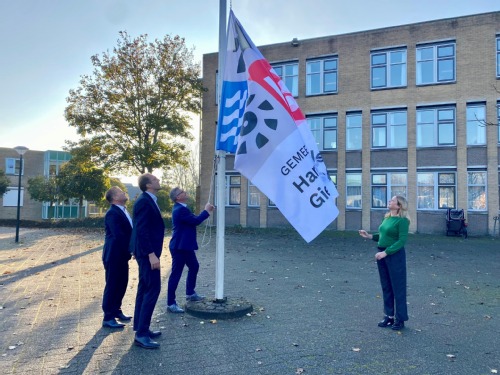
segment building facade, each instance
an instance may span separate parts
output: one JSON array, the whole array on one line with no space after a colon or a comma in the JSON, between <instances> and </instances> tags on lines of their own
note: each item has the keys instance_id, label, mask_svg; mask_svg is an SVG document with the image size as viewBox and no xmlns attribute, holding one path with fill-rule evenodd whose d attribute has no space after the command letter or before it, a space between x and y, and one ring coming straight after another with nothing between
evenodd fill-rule
<instances>
[{"instance_id":1,"label":"building facade","mask_svg":"<svg viewBox=\"0 0 500 375\"><path fill-rule=\"evenodd\" d=\"M385 213L388 200L397 193L406 196L409 202L412 232L427 233L444 233L446 228L445 214L447 208L465 209L470 235L498 234L497 219L499 213L500 79L500 12L487 13L353 33L263 46L259 49L295 97L314 135L326 165L339 193L337 205L341 214L329 227L338 230L377 229ZM287 221L268 199L233 168L234 156L226 155L226 224L257 227L288 226ZM203 80L207 90L203 96L201 143L200 202L210 200L217 116L217 85L218 53L203 56Z\"/></svg>"},{"instance_id":2,"label":"building facade","mask_svg":"<svg viewBox=\"0 0 500 375\"><path fill-rule=\"evenodd\" d=\"M44 151L28 150L23 156L23 167L20 172L20 156L14 149L8 148L0 148L0 169L4 170L6 175L11 182L6 193L0 197L0 219L16 219L17 215L17 208L19 185L19 173L21 173L21 197L20 201L21 211L21 220L60 219L79 218L79 210L78 201L71 199L55 203L51 206L49 202L39 202L31 199L27 187L29 179L38 176L43 176L49 178L54 178L59 172L61 165L70 160L71 156L68 152L47 150L49 151ZM84 210L86 210L86 201L84 205ZM85 212L83 216L87 216Z\"/></svg>"}]
</instances>

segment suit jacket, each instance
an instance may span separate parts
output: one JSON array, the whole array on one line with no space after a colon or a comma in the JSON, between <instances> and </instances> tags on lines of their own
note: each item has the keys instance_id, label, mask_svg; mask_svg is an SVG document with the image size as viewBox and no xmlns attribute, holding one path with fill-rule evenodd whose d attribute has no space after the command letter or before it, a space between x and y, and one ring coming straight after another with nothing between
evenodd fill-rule
<instances>
[{"instance_id":1,"label":"suit jacket","mask_svg":"<svg viewBox=\"0 0 500 375\"><path fill-rule=\"evenodd\" d=\"M105 218L105 239L102 258L104 263L113 262L111 263L126 262L131 258L129 251L129 246L132 230L129 220L123 210L119 207L113 204L106 213Z\"/></svg>"},{"instance_id":2,"label":"suit jacket","mask_svg":"<svg viewBox=\"0 0 500 375\"><path fill-rule=\"evenodd\" d=\"M197 250L198 246L196 238L196 227L210 216L206 210L203 211L197 216L192 213L190 209L179 203L175 203L173 208L172 215L173 232L169 247L172 250Z\"/></svg>"},{"instance_id":3,"label":"suit jacket","mask_svg":"<svg viewBox=\"0 0 500 375\"><path fill-rule=\"evenodd\" d=\"M165 226L161 214L157 205L148 193L143 192L136 201L133 208L133 226L132 235L130 243L130 251L134 254L136 258L141 258L148 257L148 254L152 252L159 258L162 252Z\"/></svg>"}]
</instances>

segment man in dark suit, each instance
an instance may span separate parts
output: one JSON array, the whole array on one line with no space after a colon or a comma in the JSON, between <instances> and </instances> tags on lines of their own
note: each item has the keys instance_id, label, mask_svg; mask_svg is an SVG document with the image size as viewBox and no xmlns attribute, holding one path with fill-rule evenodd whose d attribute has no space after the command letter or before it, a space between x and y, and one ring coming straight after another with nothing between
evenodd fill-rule
<instances>
[{"instance_id":1,"label":"man in dark suit","mask_svg":"<svg viewBox=\"0 0 500 375\"><path fill-rule=\"evenodd\" d=\"M176 187L170 193L170 199L175 202L172 212L172 218L173 232L169 247L172 258L172 270L168 281L167 304L167 311L174 313L182 313L185 311L177 305L175 293L185 265L189 268L186 283L186 301L201 301L204 297L195 293L196 282L199 265L195 252L198 248L197 240L196 227L209 217L211 212L214 210L214 206L209 203L205 204L205 210L201 212L198 216L194 215L187 206L188 194L180 188Z\"/></svg>"},{"instance_id":2,"label":"man in dark suit","mask_svg":"<svg viewBox=\"0 0 500 375\"><path fill-rule=\"evenodd\" d=\"M119 187L115 186L109 189L105 194L106 199L111 205L105 216L105 239L102 258L105 270L105 277L106 283L103 296L102 308L104 312L103 326L113 328L123 328L125 324L117 322L116 318L122 321L129 321L131 317L124 315L121 309L122 300L125 294L128 282L129 272L129 267L128 262L131 257L129 250L129 245L132 229L132 222L126 211L125 205L128 200L126 193L122 191Z\"/></svg>"},{"instance_id":3,"label":"man in dark suit","mask_svg":"<svg viewBox=\"0 0 500 375\"><path fill-rule=\"evenodd\" d=\"M138 182L142 193L135 202L133 210L133 228L130 248L134 255L138 264L139 272L139 281L134 316L135 344L144 348L151 349L157 348L161 345L151 339L160 336L161 331L151 331L150 326L152 315L161 289L160 270L160 257L162 252L165 226L157 201L156 194L161 189L159 180L154 175L147 173L140 176Z\"/></svg>"}]
</instances>

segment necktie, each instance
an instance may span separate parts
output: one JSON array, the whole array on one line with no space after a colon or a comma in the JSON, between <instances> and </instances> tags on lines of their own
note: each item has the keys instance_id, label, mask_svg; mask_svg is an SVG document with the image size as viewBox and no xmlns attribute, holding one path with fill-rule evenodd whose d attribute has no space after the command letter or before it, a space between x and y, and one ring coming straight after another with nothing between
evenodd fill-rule
<instances>
[{"instance_id":1,"label":"necktie","mask_svg":"<svg viewBox=\"0 0 500 375\"><path fill-rule=\"evenodd\" d=\"M131 217L128 212L126 208L127 207L123 207L124 212L127 217L129 221L131 226L133 227L133 225Z\"/></svg>"}]
</instances>

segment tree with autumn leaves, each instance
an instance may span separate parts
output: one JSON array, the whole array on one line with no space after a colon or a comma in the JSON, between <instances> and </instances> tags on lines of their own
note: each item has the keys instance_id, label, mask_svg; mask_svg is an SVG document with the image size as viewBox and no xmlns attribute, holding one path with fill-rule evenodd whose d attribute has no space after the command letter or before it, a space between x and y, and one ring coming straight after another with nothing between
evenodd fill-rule
<instances>
[{"instance_id":1,"label":"tree with autumn leaves","mask_svg":"<svg viewBox=\"0 0 500 375\"><path fill-rule=\"evenodd\" d=\"M78 142L68 142L68 148L83 147L89 151L88 155L95 164L111 172L128 173L135 171L140 173L151 172L155 169L186 162L187 152L182 139L191 139L190 114L199 113L201 108L201 95L203 88L201 80L199 64L193 64L193 52L186 47L184 39L178 36L167 35L161 40L147 42L147 34L132 39L126 32L120 32L117 46L110 52L92 56L91 60L94 67L93 75L82 75L78 88L70 90L65 116L70 126L75 127L81 138Z\"/></svg>"}]
</instances>

